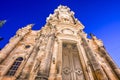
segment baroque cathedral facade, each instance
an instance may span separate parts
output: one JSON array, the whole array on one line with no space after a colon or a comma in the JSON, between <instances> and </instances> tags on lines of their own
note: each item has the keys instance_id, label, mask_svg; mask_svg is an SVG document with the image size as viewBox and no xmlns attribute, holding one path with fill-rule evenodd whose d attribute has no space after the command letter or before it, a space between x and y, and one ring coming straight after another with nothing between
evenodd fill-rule
<instances>
[{"instance_id":1,"label":"baroque cathedral facade","mask_svg":"<svg viewBox=\"0 0 120 80\"><path fill-rule=\"evenodd\" d=\"M112 59L107 52L101 40L97 39L92 33L91 35L91 39L87 38L87 34L83 31L84 27L79 20L77 20L74 16L74 12L71 11L68 7L64 6L59 6L56 10L55 8L54 14L50 14L46 21L46 23L44 27L43 26L41 30L31 30L31 29L33 25L32 24L28 25L27 26L22 28L17 31L15 36L10 39L8 44L0 51L0 80L120 80L120 70L119 68Z\"/></svg>"}]
</instances>

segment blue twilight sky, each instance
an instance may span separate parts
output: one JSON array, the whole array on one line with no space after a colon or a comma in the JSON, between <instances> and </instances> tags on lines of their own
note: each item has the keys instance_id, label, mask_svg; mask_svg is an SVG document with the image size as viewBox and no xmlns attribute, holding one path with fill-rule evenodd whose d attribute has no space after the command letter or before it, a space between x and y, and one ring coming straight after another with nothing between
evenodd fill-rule
<instances>
[{"instance_id":1,"label":"blue twilight sky","mask_svg":"<svg viewBox=\"0 0 120 80\"><path fill-rule=\"evenodd\" d=\"M4 41L0 41L0 48L3 48L8 42L11 36L15 35L15 34L18 29L31 23L35 24L36 25L32 28L35 29L40 29L46 22L46 17L48 17L50 13L53 13L54 9L56 9L61 3L61 5L65 5L71 8L71 10L75 12L75 17L79 19L83 24L85 27L84 31L89 34L89 33L93 33L94 34L103 41L106 48L109 53L112 57L115 62L120 66L120 0L0 0L0 20L2 20L6 19L7 21L3 28L0 28L0 36L4 37Z\"/></svg>"}]
</instances>

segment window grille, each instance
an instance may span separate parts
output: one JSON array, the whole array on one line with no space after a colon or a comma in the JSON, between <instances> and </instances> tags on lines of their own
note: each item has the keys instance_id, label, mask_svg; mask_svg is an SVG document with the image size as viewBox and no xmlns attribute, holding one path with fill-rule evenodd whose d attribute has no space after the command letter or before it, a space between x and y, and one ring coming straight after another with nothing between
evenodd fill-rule
<instances>
[{"instance_id":1,"label":"window grille","mask_svg":"<svg viewBox=\"0 0 120 80\"><path fill-rule=\"evenodd\" d=\"M23 58L22 57L18 57L10 68L6 74L8 76L14 76L21 63L23 60Z\"/></svg>"}]
</instances>

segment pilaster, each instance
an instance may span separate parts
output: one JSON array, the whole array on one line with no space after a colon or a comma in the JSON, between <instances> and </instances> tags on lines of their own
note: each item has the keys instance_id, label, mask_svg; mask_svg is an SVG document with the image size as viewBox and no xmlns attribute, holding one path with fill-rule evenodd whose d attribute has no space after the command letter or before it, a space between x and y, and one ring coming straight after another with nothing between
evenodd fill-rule
<instances>
[{"instance_id":1,"label":"pilaster","mask_svg":"<svg viewBox=\"0 0 120 80\"><path fill-rule=\"evenodd\" d=\"M27 55L25 65L21 73L20 78L23 79L28 79L30 75L30 72L32 68L34 60L38 52L40 43L41 41L40 34L39 32L37 38L36 42L33 47L32 51L30 51L28 57Z\"/></svg>"},{"instance_id":2,"label":"pilaster","mask_svg":"<svg viewBox=\"0 0 120 80\"><path fill-rule=\"evenodd\" d=\"M87 70L88 64L87 66L87 61L84 60L87 60L84 55L85 55L85 53L82 49L81 43L78 42L77 46L78 48L80 59L83 70L84 76L85 76L85 80L93 80L93 76L92 78L90 72L89 74Z\"/></svg>"},{"instance_id":3,"label":"pilaster","mask_svg":"<svg viewBox=\"0 0 120 80\"><path fill-rule=\"evenodd\" d=\"M90 64L91 64L94 70L94 73L97 79L100 80L108 80L108 79L105 74L97 60L95 56L89 46L85 38L81 36L82 38L83 43L84 47L85 50L89 60L90 60Z\"/></svg>"},{"instance_id":4,"label":"pilaster","mask_svg":"<svg viewBox=\"0 0 120 80\"><path fill-rule=\"evenodd\" d=\"M56 69L57 65L57 61L58 49L58 42L55 40L54 44L53 53L51 64L49 76L49 79L47 80L57 80L55 79L56 77L57 67Z\"/></svg>"},{"instance_id":5,"label":"pilaster","mask_svg":"<svg viewBox=\"0 0 120 80\"><path fill-rule=\"evenodd\" d=\"M120 79L120 71L118 67L114 62L110 56L108 54L103 47L99 47L98 50L102 53L100 54L104 55L104 57L107 61L110 66L113 70L119 79Z\"/></svg>"},{"instance_id":6,"label":"pilaster","mask_svg":"<svg viewBox=\"0 0 120 80\"><path fill-rule=\"evenodd\" d=\"M58 40L58 49L57 62L57 73L56 80L62 80L62 41L60 40Z\"/></svg>"},{"instance_id":7,"label":"pilaster","mask_svg":"<svg viewBox=\"0 0 120 80\"><path fill-rule=\"evenodd\" d=\"M49 75L50 68L50 64L52 56L52 51L53 45L52 45L54 41L54 35L51 35L49 38L45 51L45 57L41 60L40 69L37 74L39 75L35 78L39 77L37 78L43 79L47 79Z\"/></svg>"}]
</instances>

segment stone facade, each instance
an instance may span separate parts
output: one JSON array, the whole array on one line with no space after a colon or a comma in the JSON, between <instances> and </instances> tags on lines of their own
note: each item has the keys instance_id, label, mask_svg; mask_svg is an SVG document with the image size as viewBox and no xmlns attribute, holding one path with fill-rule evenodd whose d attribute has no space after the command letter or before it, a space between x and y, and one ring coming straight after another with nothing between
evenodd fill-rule
<instances>
[{"instance_id":1,"label":"stone facade","mask_svg":"<svg viewBox=\"0 0 120 80\"><path fill-rule=\"evenodd\" d=\"M36 31L32 30L31 29L33 25L32 24L28 25L17 31L15 36L11 38L9 42L0 52L0 80L120 80L120 71L118 67L106 51L103 44L101 40L97 39L92 33L91 35L91 39L87 39L87 34L83 31L84 27L81 23L81 22L77 20L74 16L74 12L70 11L69 7L63 6L59 6L56 10L55 8L54 14L49 14L51 15L47 18L45 26L40 30Z\"/></svg>"}]
</instances>

